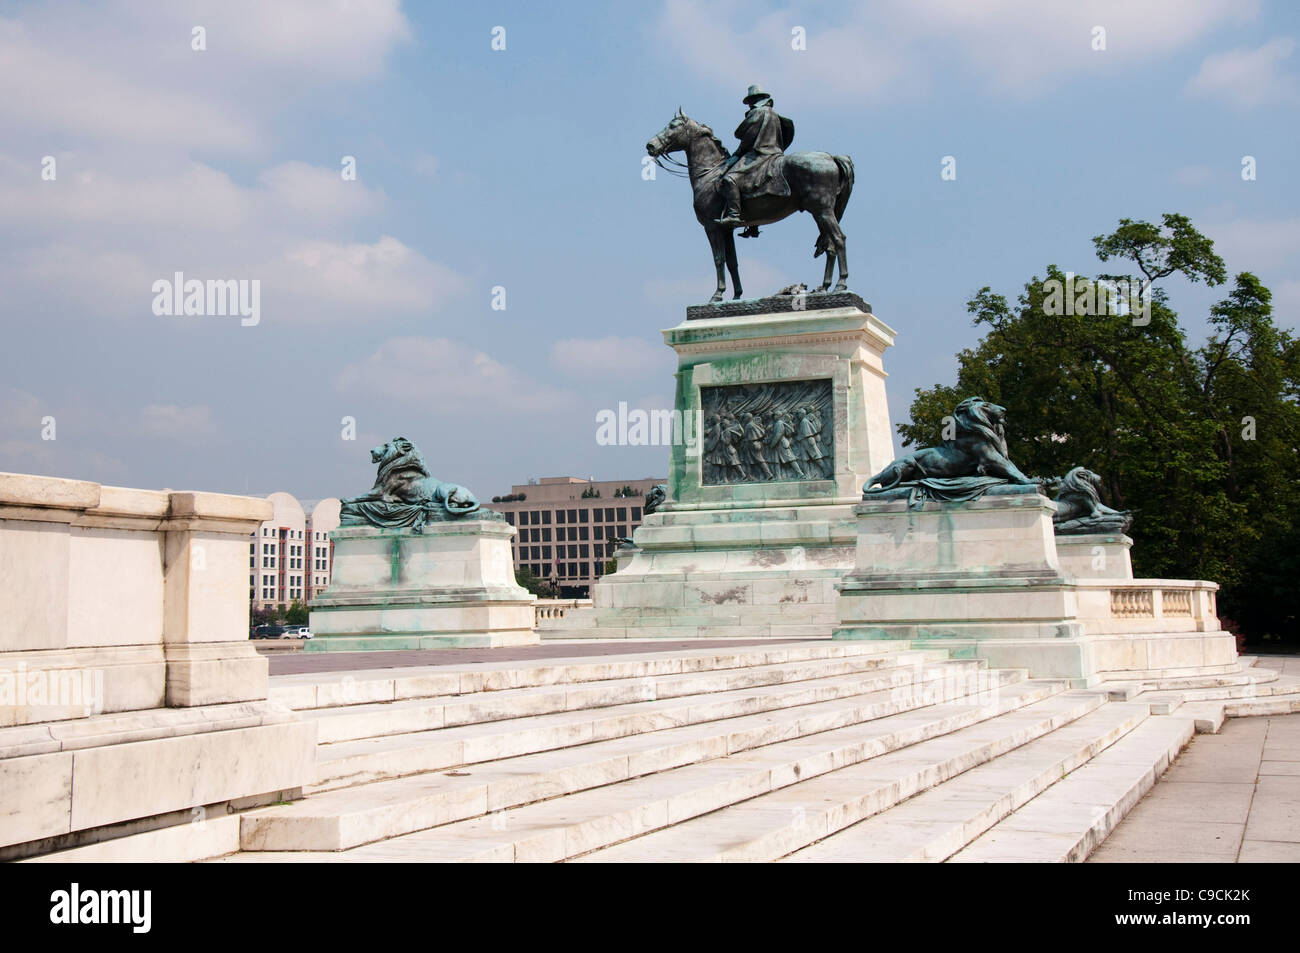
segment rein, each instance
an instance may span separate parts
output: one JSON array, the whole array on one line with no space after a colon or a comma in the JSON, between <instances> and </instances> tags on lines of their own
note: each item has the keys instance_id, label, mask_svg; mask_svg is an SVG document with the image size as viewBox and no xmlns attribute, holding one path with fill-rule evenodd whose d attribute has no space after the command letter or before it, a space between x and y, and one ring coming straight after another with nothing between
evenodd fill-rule
<instances>
[{"instance_id":1,"label":"rein","mask_svg":"<svg viewBox=\"0 0 1300 953\"><path fill-rule=\"evenodd\" d=\"M654 157L655 164L669 174L685 178L690 178L689 163L676 159L666 152L662 152ZM703 181L719 169L724 166L729 156L724 148L722 156L716 164L700 171L699 181Z\"/></svg>"}]
</instances>

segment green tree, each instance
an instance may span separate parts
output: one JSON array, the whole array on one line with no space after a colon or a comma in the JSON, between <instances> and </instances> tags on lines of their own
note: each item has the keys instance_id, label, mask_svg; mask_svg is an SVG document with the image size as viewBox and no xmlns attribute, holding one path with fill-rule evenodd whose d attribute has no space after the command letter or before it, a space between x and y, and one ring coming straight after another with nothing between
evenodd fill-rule
<instances>
[{"instance_id":1,"label":"green tree","mask_svg":"<svg viewBox=\"0 0 1300 953\"><path fill-rule=\"evenodd\" d=\"M250 624L254 627L260 625L273 623L276 618L276 614L274 610L269 608L252 608L250 611Z\"/></svg>"},{"instance_id":2,"label":"green tree","mask_svg":"<svg viewBox=\"0 0 1300 953\"><path fill-rule=\"evenodd\" d=\"M309 610L305 605L295 598L284 613L285 624L292 626L306 626L309 622Z\"/></svg>"},{"instance_id":3,"label":"green tree","mask_svg":"<svg viewBox=\"0 0 1300 953\"><path fill-rule=\"evenodd\" d=\"M539 594L543 587L547 584L529 568L525 566L515 571L515 578L518 585L524 588L530 593L534 595Z\"/></svg>"},{"instance_id":4,"label":"green tree","mask_svg":"<svg viewBox=\"0 0 1300 953\"><path fill-rule=\"evenodd\" d=\"M1094 297L1103 312L1122 312L1127 303L1130 313L1054 314L1053 290L1068 277L1052 264L1043 278L1031 277L1015 304L985 286L967 303L975 325L986 332L976 346L959 353L956 385L917 390L909 423L899 428L906 445L937 443L945 415L964 397L978 394L1008 407L1008 447L1012 459L1027 473L1057 477L1078 464L1101 473L1110 505L1135 511L1133 560L1139 576L1214 579L1223 585L1219 609L1255 639L1295 630L1297 586L1285 584L1279 570L1300 544L1300 347L1291 335L1273 325L1270 291L1251 272L1238 273L1229 294L1208 314L1212 332L1202 347L1190 346L1165 293L1153 283L1175 274L1213 286L1225 282L1226 271L1211 242L1180 215L1165 215L1161 226L1124 219L1115 233L1093 238L1099 258L1127 261L1142 275L1073 276L1074 294ZM1141 299L1118 303L1106 282L1126 278L1149 293L1149 313L1143 314Z\"/></svg>"}]
</instances>

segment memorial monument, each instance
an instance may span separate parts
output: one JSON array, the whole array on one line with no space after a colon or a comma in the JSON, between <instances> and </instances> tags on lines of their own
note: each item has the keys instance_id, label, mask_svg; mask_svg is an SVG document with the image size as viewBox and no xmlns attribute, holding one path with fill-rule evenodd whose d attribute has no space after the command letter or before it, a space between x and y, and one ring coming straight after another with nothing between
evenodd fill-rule
<instances>
[{"instance_id":1,"label":"memorial monument","mask_svg":"<svg viewBox=\"0 0 1300 953\"><path fill-rule=\"evenodd\" d=\"M510 544L515 529L499 514L482 508L472 492L463 486L443 482L431 475L417 446L402 436L369 451L378 469L374 486L366 494L341 500L340 527L331 533L335 548L331 585L311 601L310 623L315 637L305 648L314 652L489 646L533 644L539 639L533 630L535 598L515 582Z\"/></svg>"},{"instance_id":2,"label":"memorial monument","mask_svg":"<svg viewBox=\"0 0 1300 953\"><path fill-rule=\"evenodd\" d=\"M673 447L666 497L636 531L633 545L619 550L617 570L592 590L593 608L566 614L566 635L594 637L735 637L828 635L837 618L834 583L853 566L855 522L852 512L864 480L892 459L892 439L884 385L883 355L895 334L847 284L847 258L841 220L854 183L852 159L815 152L784 154L794 134L793 122L775 112L772 96L753 85L743 100L749 110L736 133L741 145L732 155L708 127L679 112L646 146L648 153L671 170L671 153L685 152L695 211L713 252L718 286L709 303L687 308L685 319L662 334L677 356L674 418L684 423ZM748 236L801 210L812 213L819 229L813 256L828 255L822 288L809 294L801 285L767 297L722 303L728 268L736 300L742 298L733 230ZM830 285L838 261L839 282Z\"/></svg>"}]
</instances>

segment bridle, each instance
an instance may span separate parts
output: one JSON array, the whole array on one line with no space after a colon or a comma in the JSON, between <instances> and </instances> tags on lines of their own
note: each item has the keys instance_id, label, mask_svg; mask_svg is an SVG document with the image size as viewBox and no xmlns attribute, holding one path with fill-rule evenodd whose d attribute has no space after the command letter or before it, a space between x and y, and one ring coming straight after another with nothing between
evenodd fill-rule
<instances>
[{"instance_id":1,"label":"bridle","mask_svg":"<svg viewBox=\"0 0 1300 953\"><path fill-rule=\"evenodd\" d=\"M679 177L690 178L689 163L674 158L666 152L660 152L653 156L656 165L670 174ZM700 172L700 177L703 178L725 163L727 157L724 149L724 155L716 165ZM683 115L679 108L678 117L683 119L687 123L693 123L693 121Z\"/></svg>"}]
</instances>

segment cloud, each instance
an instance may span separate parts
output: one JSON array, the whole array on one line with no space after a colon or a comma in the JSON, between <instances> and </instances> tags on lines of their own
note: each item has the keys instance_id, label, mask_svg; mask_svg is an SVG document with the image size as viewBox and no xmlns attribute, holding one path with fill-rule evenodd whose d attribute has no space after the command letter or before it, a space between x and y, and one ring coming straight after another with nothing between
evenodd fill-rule
<instances>
[{"instance_id":1,"label":"cloud","mask_svg":"<svg viewBox=\"0 0 1300 953\"><path fill-rule=\"evenodd\" d=\"M36 166L0 153L0 221L26 233L26 242L0 254L0 273L12 299L38 300L74 314L97 318L147 315L152 282L179 270L194 278L260 279L268 319L325 320L375 314L436 313L463 291L465 281L451 269L430 260L392 235L365 242L308 236L336 231L341 236L388 207L387 196L357 181L343 181L337 170L296 161L280 163L263 171L252 185L240 185L224 172L194 161L179 161L150 175L108 159L96 166L85 155L60 162L56 181L41 181Z\"/></svg>"},{"instance_id":2,"label":"cloud","mask_svg":"<svg viewBox=\"0 0 1300 953\"><path fill-rule=\"evenodd\" d=\"M1276 269L1295 270L1300 259L1300 218L1284 219L1237 219L1221 223L1205 225L1203 232L1215 242L1215 249L1228 263L1229 270L1258 272Z\"/></svg>"},{"instance_id":3,"label":"cloud","mask_svg":"<svg viewBox=\"0 0 1300 953\"><path fill-rule=\"evenodd\" d=\"M104 481L121 481L130 471L123 461L90 445L90 438L102 434L111 423L97 406L89 408L70 405L55 406L32 393L9 387L0 389L0 471L30 473Z\"/></svg>"},{"instance_id":4,"label":"cloud","mask_svg":"<svg viewBox=\"0 0 1300 953\"><path fill-rule=\"evenodd\" d=\"M413 171L422 176L429 178L433 178L437 175L440 164L437 157L428 153L420 153L412 162L411 166Z\"/></svg>"},{"instance_id":5,"label":"cloud","mask_svg":"<svg viewBox=\"0 0 1300 953\"><path fill-rule=\"evenodd\" d=\"M269 88L286 94L379 76L393 48L410 38L410 29L397 0L230 0L219 4L182 0L162 4L120 0L94 5L79 5L75 18L51 9L26 8L20 18L0 20L0 118L0 123L85 140L242 154L262 149L271 141L265 121L295 96L265 94ZM206 50L193 50L191 30L200 25L206 32Z\"/></svg>"},{"instance_id":6,"label":"cloud","mask_svg":"<svg viewBox=\"0 0 1300 953\"><path fill-rule=\"evenodd\" d=\"M313 166L299 161L289 161L264 170L258 177L260 189L275 214L289 213L301 218L334 221L359 217L376 213L386 204L386 197L382 191L372 190L356 179L346 180L341 177L341 167L332 169Z\"/></svg>"},{"instance_id":7,"label":"cloud","mask_svg":"<svg viewBox=\"0 0 1300 953\"><path fill-rule=\"evenodd\" d=\"M344 367L336 379L336 388L342 395L365 398L398 405L404 414L411 405L422 408L421 413L453 426L472 429L482 425L485 414L507 411L514 417L535 418L573 408L574 394L535 381L527 372L504 363L483 352L447 338L401 337L386 340L371 354Z\"/></svg>"},{"instance_id":8,"label":"cloud","mask_svg":"<svg viewBox=\"0 0 1300 953\"><path fill-rule=\"evenodd\" d=\"M211 408L205 405L183 406L171 404L151 404L142 408L140 414L140 427L147 436L191 442L198 441L213 434L216 430Z\"/></svg>"},{"instance_id":9,"label":"cloud","mask_svg":"<svg viewBox=\"0 0 1300 953\"><path fill-rule=\"evenodd\" d=\"M1213 176L1212 170L1205 166L1199 165L1191 165L1179 168L1174 173L1173 178L1176 183L1185 187L1200 187L1210 182Z\"/></svg>"},{"instance_id":10,"label":"cloud","mask_svg":"<svg viewBox=\"0 0 1300 953\"><path fill-rule=\"evenodd\" d=\"M701 268L698 278L651 279L643 282L642 291L648 303L656 310L678 315L684 319L686 306L706 303L715 289L713 265L706 246L700 249ZM811 273L797 262L792 265L805 274L801 280L788 266L775 266L760 258L745 255L746 248L738 249L740 278L745 297L757 297L772 294L800 280L812 287L819 285L822 270L821 259L807 258L808 262L814 263ZM797 221L815 235L811 219L805 219L802 215L792 221ZM726 276L728 299L732 293L729 272Z\"/></svg>"},{"instance_id":11,"label":"cloud","mask_svg":"<svg viewBox=\"0 0 1300 953\"><path fill-rule=\"evenodd\" d=\"M1295 50L1296 43L1291 37L1277 37L1256 49L1240 48L1207 56L1197 73L1187 84L1187 92L1197 97L1217 99L1242 108L1251 109L1269 105L1292 105L1300 102L1300 82L1295 74L1284 71L1284 64Z\"/></svg>"},{"instance_id":12,"label":"cloud","mask_svg":"<svg viewBox=\"0 0 1300 953\"><path fill-rule=\"evenodd\" d=\"M19 22L0 19L0 87L6 91L0 99L0 124L83 138L141 143L162 142L170 146L182 142L198 147L237 151L249 150L257 141L254 122L231 105L195 95L177 81L152 83L123 75L113 63L102 61L115 50L113 43L102 43L99 50L81 44L72 49L46 42Z\"/></svg>"},{"instance_id":13,"label":"cloud","mask_svg":"<svg viewBox=\"0 0 1300 953\"><path fill-rule=\"evenodd\" d=\"M1128 0L1101 0L1085 5L1018 0L972 3L967 0L887 0L839 5L835 22L812 24L800 7L772 6L756 11L754 3L740 0L666 0L659 22L660 34L697 73L734 88L741 77L759 77L780 103L782 96L859 105L859 101L923 97L939 78L934 71L953 63L959 74L970 74L987 87L1017 97L1042 96L1068 74L1142 67L1203 37L1225 22L1252 18L1259 6L1250 0L1153 0L1137 5ZM792 29L807 27L806 51L792 49ZM1105 28L1106 49L1093 49L1093 29Z\"/></svg>"},{"instance_id":14,"label":"cloud","mask_svg":"<svg viewBox=\"0 0 1300 953\"><path fill-rule=\"evenodd\" d=\"M566 373L586 378L594 376L619 379L634 378L671 373L672 355L668 347L640 338L610 337L594 339L577 338L558 340L552 345L550 359L552 366Z\"/></svg>"},{"instance_id":15,"label":"cloud","mask_svg":"<svg viewBox=\"0 0 1300 953\"><path fill-rule=\"evenodd\" d=\"M299 309L304 301L314 303L310 318L337 317L369 320L373 315L391 313L435 313L464 291L467 283L455 271L429 259L390 235L371 243L303 242L288 248L266 267L250 269L249 277L264 277L265 312L272 320L278 313L291 320L304 316Z\"/></svg>"},{"instance_id":16,"label":"cloud","mask_svg":"<svg viewBox=\"0 0 1300 953\"><path fill-rule=\"evenodd\" d=\"M336 87L380 76L393 50L411 35L399 0L230 0L219 5L181 0L160 5L132 0L111 0L65 16L35 5L0 21L0 124L6 128L7 153L0 153L0 227L0 232L23 239L0 239L0 273L10 305L62 313L82 321L149 315L152 282L178 271L200 279L260 279L265 320L331 320L431 314L459 293L464 284L457 273L368 222L390 209L385 192L340 176L340 167L289 160L264 166L250 158L251 180L241 181L212 163L211 155L254 156L275 143L280 112ZM57 159L57 178L43 181L39 158L48 153ZM192 27L206 30L206 50L191 49Z\"/></svg>"}]
</instances>

